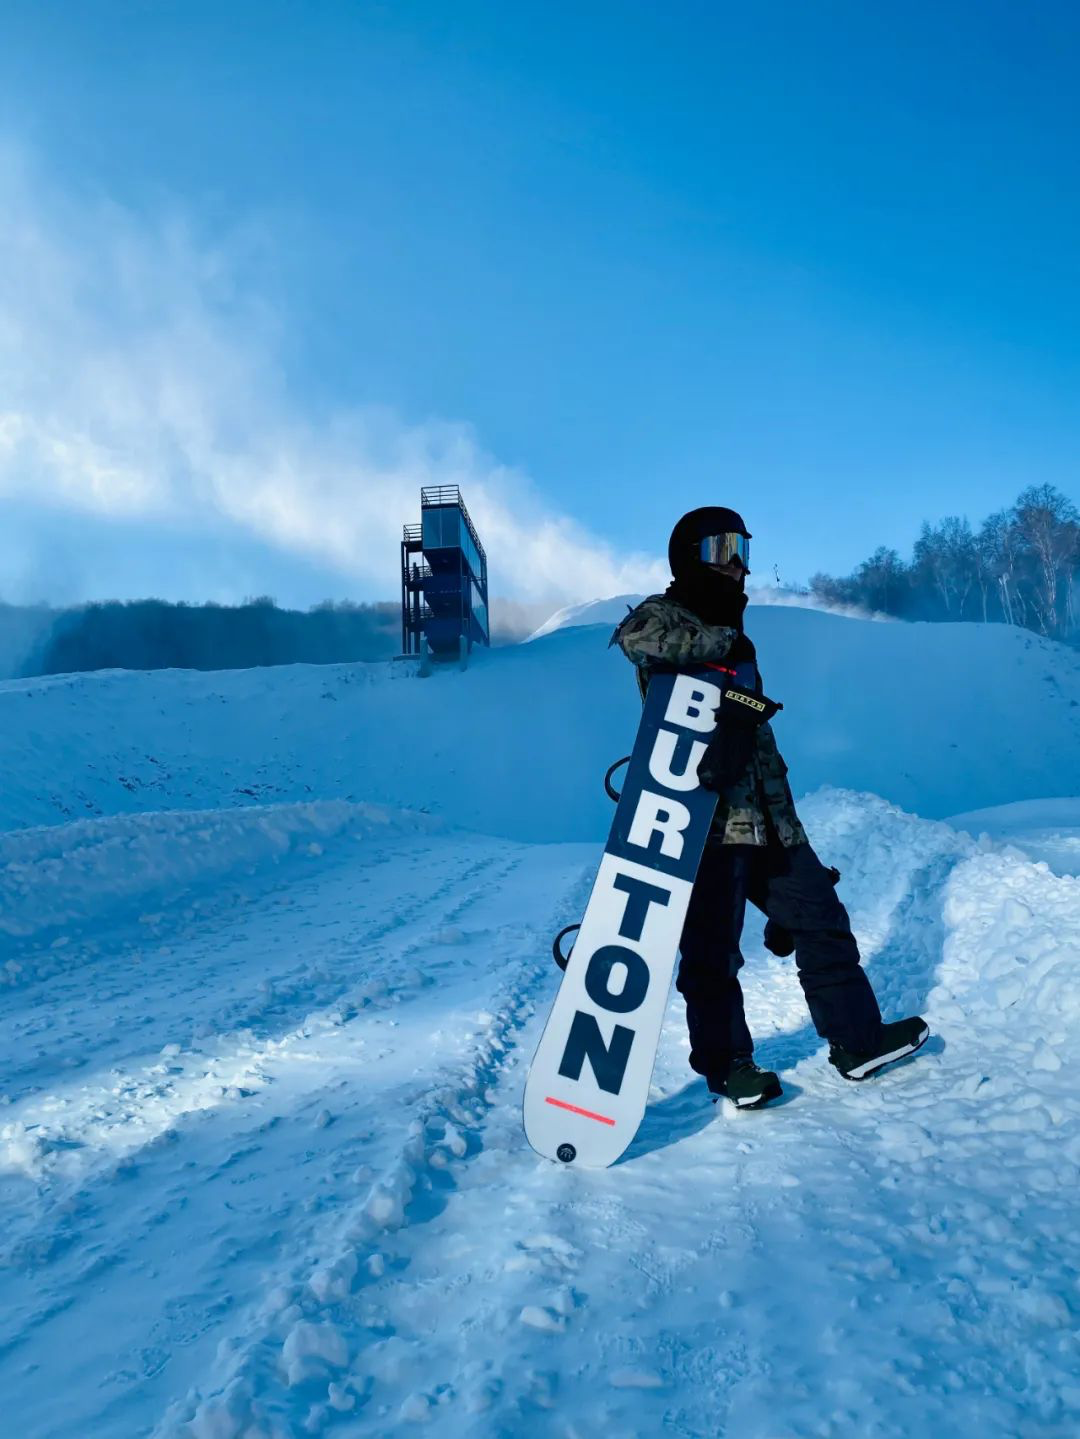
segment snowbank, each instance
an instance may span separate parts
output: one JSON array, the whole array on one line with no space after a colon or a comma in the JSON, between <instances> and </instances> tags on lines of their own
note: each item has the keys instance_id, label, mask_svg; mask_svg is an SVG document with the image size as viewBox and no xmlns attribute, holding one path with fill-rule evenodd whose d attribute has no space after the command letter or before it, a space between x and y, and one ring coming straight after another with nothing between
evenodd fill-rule
<instances>
[{"instance_id":1,"label":"snowbank","mask_svg":"<svg viewBox=\"0 0 1080 1439\"><path fill-rule=\"evenodd\" d=\"M20 944L20 961L10 957L14 941L48 942L51 937L98 923L143 898L157 907L170 905L199 887L217 886L231 877L247 877L292 856L318 856L331 840L345 837L362 842L374 834L382 839L395 832L403 835L432 829L437 823L426 816L340 801L260 806L238 811L205 810L116 817L0 834L0 979L26 978L29 963Z\"/></svg>"}]
</instances>

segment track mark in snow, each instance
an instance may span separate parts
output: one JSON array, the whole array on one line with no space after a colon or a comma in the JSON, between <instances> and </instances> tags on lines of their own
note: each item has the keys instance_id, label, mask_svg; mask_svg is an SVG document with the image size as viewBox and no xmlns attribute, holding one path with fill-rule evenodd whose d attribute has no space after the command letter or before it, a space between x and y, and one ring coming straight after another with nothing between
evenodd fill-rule
<instances>
[{"instance_id":1,"label":"track mark in snow","mask_svg":"<svg viewBox=\"0 0 1080 1439\"><path fill-rule=\"evenodd\" d=\"M327 1322L344 1338L349 1360L337 1370L313 1369L306 1385L283 1386L274 1352L237 1372L231 1436L248 1424L330 1434L346 1412L349 1439L379 1436L416 1421L458 1439L500 1434L707 1433L906 1439L917 1430L1063 1439L1076 1431L1075 1252L1069 1253L1077 1126L1076 1086L1061 1093L1055 1069L1016 1068L1017 996L993 999L996 969L1007 979L1026 944L1031 1056L1075 1054L1075 1022L1052 1013L1066 958L1060 936L1078 925L1075 895L1056 881L870 800L839 803L834 795L814 837L853 879L846 895L887 1003L923 1002L937 1036L933 1050L865 1085L848 1085L827 1065L822 1042L808 1030L793 968L752 955L744 975L758 1033L775 1035L761 1048L782 1059L788 1102L753 1115L710 1105L702 1084L688 1077L682 1004L674 1002L659 1056L653 1103L628 1162L601 1174L540 1163L522 1145L519 1106L522 1065L498 1067L485 1116L465 1113L443 1137L437 1125L412 1136L411 1186L382 1241L328 1307L295 1297L294 1322ZM904 884L860 870L860 855L875 848L896 853ZM1047 920L1040 939L1011 894L1035 890ZM527 1061L540 1014L517 1044ZM221 1394L202 1413L216 1423Z\"/></svg>"},{"instance_id":2,"label":"track mark in snow","mask_svg":"<svg viewBox=\"0 0 1080 1439\"><path fill-rule=\"evenodd\" d=\"M333 959L317 943L307 945L307 960L290 985L262 982L261 1005L241 1011L224 993L218 1007L228 1025L261 1019L259 1026L205 1037L185 1045L169 1043L156 1055L130 1067L120 1065L46 1088L0 1110L0 1172L23 1172L37 1183L84 1182L92 1171L102 1175L146 1145L170 1133L186 1116L234 1104L263 1089L291 1065L304 1064L312 1048L347 1049L355 1042L351 1031L343 1046L334 1033L368 1011L394 1007L437 980L440 966L455 961L439 959L428 930L433 918L455 947L463 937L451 928L465 914L479 909L494 886L505 886L521 862L519 855L494 853L492 843L468 838L460 846L480 853L463 868L454 846L432 866L446 875L436 884L415 882L415 898L372 923L358 923L348 914L357 877L347 869L307 888L313 909L334 945ZM223 977L207 937L208 953L179 966L171 954L169 967L182 990L202 985L202 1004ZM337 998L328 1009L306 1014L298 1028L264 1038L258 1032L318 996L319 982L312 982L312 969ZM237 929L249 970L263 951L258 939L244 946L244 923L217 932L219 954ZM183 1006L174 992L157 999L171 1029ZM303 905L290 919L305 923ZM134 1007L140 1003L137 991L126 997ZM422 892L425 905L422 918L418 904ZM416 855L408 863L415 876ZM83 1008L94 1002L81 995Z\"/></svg>"},{"instance_id":3,"label":"track mark in snow","mask_svg":"<svg viewBox=\"0 0 1080 1439\"><path fill-rule=\"evenodd\" d=\"M145 1431L147 1406L157 1394L157 1414L204 1373L222 1333L246 1331L236 1316L257 1294L276 1316L273 1295L297 1268L299 1289L318 1311L351 1282L348 1261L340 1268L312 1234L338 1234L341 1214L390 1240L399 1215L410 1225L422 1222L441 1191L409 1194L410 1123L420 1114L432 1121L422 1138L443 1188L463 1156L474 1154L487 1091L533 1006L520 995L522 973L547 974L550 911L581 878L584 852L571 846L533 849L455 835L435 844L434 860L412 879L427 903L406 904L370 950L360 942L339 966L338 999L294 1029L266 1040L252 1034L218 1038L222 1050L211 1065L210 1046L171 1046L142 1071L129 1068L121 1086L112 1075L68 1107L66 1131L57 1111L48 1118L53 1147L29 1157L42 1187L21 1197L11 1176L4 1319L0 1323L0 1378L35 1361L49 1371L59 1354L105 1365L102 1383L75 1381L67 1358L63 1386L36 1386L24 1407L24 1439L71 1433L113 1439ZM231 952L264 925L309 916L295 947L340 945L356 883L344 867L305 882L315 906L309 910L303 892L282 916L251 908L223 936ZM116 1325L114 1293L132 1287L144 1296L130 1326ZM288 1351L295 1372L326 1361L306 1351L311 1336L301 1329ZM375 1283L386 1261L383 1243L365 1257L356 1281ZM145 1129L170 1102L178 1109L150 1143ZM54 1406L72 1382L84 1408L70 1403L60 1418ZM24 1104L55 1103L62 1093L54 1086ZM127 1369L103 1357L102 1349L126 1353ZM491 994L502 990L507 1002L496 1013ZM205 984L215 978L209 963L199 971ZM116 1146L132 1146L119 1164ZM128 1088L144 1078L150 1090ZM224 1072L225 1060L244 1069Z\"/></svg>"},{"instance_id":4,"label":"track mark in snow","mask_svg":"<svg viewBox=\"0 0 1080 1439\"><path fill-rule=\"evenodd\" d=\"M518 1046L524 1028L537 1022L534 994L550 977L550 923L546 916L541 930L518 924L506 932L512 946L502 952L494 999L458 1035L463 1057L457 1066L445 1065L432 1083L415 1095L404 1141L396 1156L362 1166L355 1177L367 1192L328 1221L308 1250L293 1256L289 1273L279 1272L261 1311L221 1367L222 1373L168 1413L157 1434L230 1436L292 1422L301 1407L307 1432L316 1432L344 1412L363 1424L371 1410L379 1412L378 1425L439 1416L455 1401L456 1385L436 1383L395 1392L391 1414L378 1396L386 1376L412 1372L416 1356L382 1296L412 1292L414 1268L453 1202L463 1174L521 1149L520 1119L511 1135L489 1133L487 1112L508 1077L514 1084L531 1049ZM554 848L534 855L533 880L546 871L548 890L538 902L545 912L582 903L587 893L580 862ZM298 1325L345 1337L350 1362L334 1367L318 1356L299 1370L283 1358ZM480 1366L468 1400L480 1412L493 1400ZM460 1013L450 1012L444 1020L450 1031L463 1025ZM453 1267L454 1246L434 1241ZM491 904L505 909L508 896L487 895ZM467 1270L458 1270L460 1287L473 1283ZM390 1108L401 1114L401 1097L391 1096ZM570 878L574 893L562 896Z\"/></svg>"}]
</instances>

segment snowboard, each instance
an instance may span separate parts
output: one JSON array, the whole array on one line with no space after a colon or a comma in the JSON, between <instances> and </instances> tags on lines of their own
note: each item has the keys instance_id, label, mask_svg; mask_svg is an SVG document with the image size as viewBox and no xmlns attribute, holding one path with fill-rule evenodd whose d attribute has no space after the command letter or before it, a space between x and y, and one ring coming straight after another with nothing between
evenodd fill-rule
<instances>
[{"instance_id":1,"label":"snowboard","mask_svg":"<svg viewBox=\"0 0 1080 1439\"><path fill-rule=\"evenodd\" d=\"M588 1167L607 1167L620 1157L634 1137L644 1114L678 947L692 889L718 798L698 784L697 770L715 728L714 710L720 705L726 670L703 664L680 672L655 672L650 679L640 725L616 812L581 925L527 1079L524 1097L524 1127L529 1144L545 1158Z\"/></svg>"}]
</instances>

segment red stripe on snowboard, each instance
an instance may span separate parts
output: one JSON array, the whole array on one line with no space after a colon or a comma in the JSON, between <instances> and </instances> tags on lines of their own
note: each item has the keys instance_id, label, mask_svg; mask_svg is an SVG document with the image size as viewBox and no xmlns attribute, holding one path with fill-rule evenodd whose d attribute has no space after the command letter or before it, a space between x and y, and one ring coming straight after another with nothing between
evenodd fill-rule
<instances>
[{"instance_id":1,"label":"red stripe on snowboard","mask_svg":"<svg viewBox=\"0 0 1080 1439\"><path fill-rule=\"evenodd\" d=\"M616 1123L615 1119L590 1111L549 1096L545 1098L547 1103L590 1119L612 1126Z\"/></svg>"}]
</instances>

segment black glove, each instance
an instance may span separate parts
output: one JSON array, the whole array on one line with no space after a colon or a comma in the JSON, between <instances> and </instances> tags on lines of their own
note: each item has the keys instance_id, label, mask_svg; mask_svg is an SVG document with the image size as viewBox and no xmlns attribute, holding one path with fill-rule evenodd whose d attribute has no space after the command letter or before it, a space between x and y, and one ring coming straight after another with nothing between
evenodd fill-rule
<instances>
[{"instance_id":1,"label":"black glove","mask_svg":"<svg viewBox=\"0 0 1080 1439\"><path fill-rule=\"evenodd\" d=\"M728 683L723 687L721 704L714 712L718 724L698 767L698 781L703 787L723 795L744 776L752 757L758 728L773 717L784 706L738 684Z\"/></svg>"}]
</instances>

